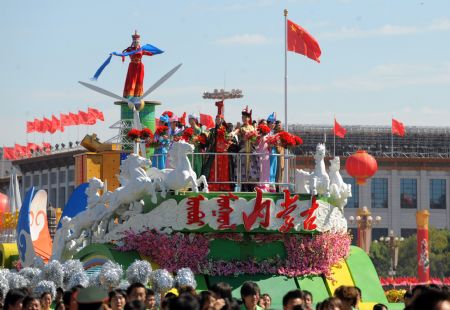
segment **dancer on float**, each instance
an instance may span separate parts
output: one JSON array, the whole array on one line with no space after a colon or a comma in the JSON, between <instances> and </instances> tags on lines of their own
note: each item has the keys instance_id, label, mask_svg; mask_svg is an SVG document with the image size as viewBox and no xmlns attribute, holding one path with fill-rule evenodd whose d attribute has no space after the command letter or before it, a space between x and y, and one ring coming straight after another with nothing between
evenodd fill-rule
<instances>
[{"instance_id":1,"label":"dancer on float","mask_svg":"<svg viewBox=\"0 0 450 310\"><path fill-rule=\"evenodd\" d=\"M270 158L270 176L269 180L272 184L276 182L277 164L278 160L277 156L271 155ZM267 119L267 124L271 131L270 131L269 135L273 135L276 133L274 132L276 119L276 114L274 111ZM270 147L270 153L272 154L276 154L276 147L271 146L273 147Z\"/></svg>"},{"instance_id":2,"label":"dancer on float","mask_svg":"<svg viewBox=\"0 0 450 310\"><path fill-rule=\"evenodd\" d=\"M267 125L266 119L265 121L264 119L259 122L257 129L259 135L258 139L258 143L255 151L259 154L257 158L259 162L260 172L260 182L259 187L264 191L270 191L270 184L267 182L270 182L270 159L269 161L270 150L267 141L267 139L270 133L270 129Z\"/></svg>"},{"instance_id":3,"label":"dancer on float","mask_svg":"<svg viewBox=\"0 0 450 310\"><path fill-rule=\"evenodd\" d=\"M166 161L169 145L170 144L169 133L168 122L169 124L169 116L165 113L160 118L160 127L159 125L155 132L154 138L156 142L154 156L152 157L152 161L153 167L160 169L166 169Z\"/></svg>"},{"instance_id":4,"label":"dancer on float","mask_svg":"<svg viewBox=\"0 0 450 310\"><path fill-rule=\"evenodd\" d=\"M186 128L184 131L185 140L195 146L194 153L202 153L204 150L204 148L200 135L202 135L203 131L199 122L199 116L196 114L189 114L188 120L190 127ZM203 160L202 155L193 155L192 165L193 169L196 173L198 178L202 174Z\"/></svg>"},{"instance_id":5,"label":"dancer on float","mask_svg":"<svg viewBox=\"0 0 450 310\"><path fill-rule=\"evenodd\" d=\"M259 173L257 157L251 154L255 152L257 140L257 133L252 123L252 110L249 111L247 106L242 112L242 124L240 128L235 130L234 133L238 136L239 142L239 154L247 154L240 157L240 168L241 178L242 182L247 182L242 185L242 191L247 191L252 192L259 177Z\"/></svg>"},{"instance_id":6,"label":"dancer on float","mask_svg":"<svg viewBox=\"0 0 450 310\"><path fill-rule=\"evenodd\" d=\"M206 157L202 173L203 175L207 176L210 191L231 191L233 186L229 183L214 183L217 182L230 182L231 171L229 170L232 168L229 163L229 155L213 155L211 154ZM215 127L210 129L206 144L207 146L206 153L226 153L230 144L230 139L228 126L224 119L223 112L223 104L218 106L218 113L215 122Z\"/></svg>"}]
</instances>

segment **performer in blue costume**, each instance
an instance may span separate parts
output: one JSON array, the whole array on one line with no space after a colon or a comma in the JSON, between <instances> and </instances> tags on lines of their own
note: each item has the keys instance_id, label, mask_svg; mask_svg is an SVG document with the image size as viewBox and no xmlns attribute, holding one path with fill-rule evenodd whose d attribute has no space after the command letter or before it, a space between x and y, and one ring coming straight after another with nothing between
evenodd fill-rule
<instances>
[{"instance_id":1,"label":"performer in blue costume","mask_svg":"<svg viewBox=\"0 0 450 310\"><path fill-rule=\"evenodd\" d=\"M169 149L170 143L168 128L169 117L166 115L162 115L160 118L160 125L155 132L155 141L160 144L155 148L154 156L152 158L152 162L153 166L159 169L166 169L166 162L167 154Z\"/></svg>"},{"instance_id":2,"label":"performer in blue costume","mask_svg":"<svg viewBox=\"0 0 450 310\"><path fill-rule=\"evenodd\" d=\"M269 181L272 182L276 182L277 167L278 157L271 154L277 154L277 152L276 147L271 147L270 150L270 155L271 153L270 160L270 176ZM267 123L269 127L271 130L270 135L276 134L274 132L274 131L276 119L276 115L274 111L267 119Z\"/></svg>"}]
</instances>

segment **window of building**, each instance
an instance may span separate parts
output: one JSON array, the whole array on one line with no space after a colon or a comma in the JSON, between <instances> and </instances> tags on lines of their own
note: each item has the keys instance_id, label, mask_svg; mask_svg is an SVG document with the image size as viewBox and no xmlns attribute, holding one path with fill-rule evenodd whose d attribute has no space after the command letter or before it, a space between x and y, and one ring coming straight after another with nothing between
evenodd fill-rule
<instances>
[{"instance_id":1,"label":"window of building","mask_svg":"<svg viewBox=\"0 0 450 310\"><path fill-rule=\"evenodd\" d=\"M41 185L44 186L48 184L48 174L46 173L44 174L42 174L41 179Z\"/></svg>"},{"instance_id":2,"label":"window of building","mask_svg":"<svg viewBox=\"0 0 450 310\"><path fill-rule=\"evenodd\" d=\"M359 185L357 185L354 178L343 178L344 182L351 185L352 193L352 197L348 198L346 208L359 208Z\"/></svg>"},{"instance_id":3,"label":"window of building","mask_svg":"<svg viewBox=\"0 0 450 310\"><path fill-rule=\"evenodd\" d=\"M400 181L400 200L401 208L407 208L416 209L417 207L417 180L415 179L406 179L402 178Z\"/></svg>"},{"instance_id":4,"label":"window of building","mask_svg":"<svg viewBox=\"0 0 450 310\"><path fill-rule=\"evenodd\" d=\"M59 170L59 183L62 184L60 183L65 184L66 182L66 172L65 170L61 170L60 172Z\"/></svg>"},{"instance_id":5,"label":"window of building","mask_svg":"<svg viewBox=\"0 0 450 310\"><path fill-rule=\"evenodd\" d=\"M66 200L65 189L65 187L61 187L59 188L58 205L55 207L62 208L60 209L64 208Z\"/></svg>"},{"instance_id":6,"label":"window of building","mask_svg":"<svg viewBox=\"0 0 450 310\"><path fill-rule=\"evenodd\" d=\"M57 197L57 189L55 188L51 188L50 191L49 200L50 204L52 207L56 207Z\"/></svg>"},{"instance_id":7,"label":"window of building","mask_svg":"<svg viewBox=\"0 0 450 310\"><path fill-rule=\"evenodd\" d=\"M73 182L74 180L74 171L75 170L71 169L69 170L68 171L68 182Z\"/></svg>"},{"instance_id":8,"label":"window of building","mask_svg":"<svg viewBox=\"0 0 450 310\"><path fill-rule=\"evenodd\" d=\"M31 184L31 177L30 175L26 175L25 178L25 188L29 188Z\"/></svg>"},{"instance_id":9,"label":"window of building","mask_svg":"<svg viewBox=\"0 0 450 310\"><path fill-rule=\"evenodd\" d=\"M69 199L74 190L74 185L73 187L72 185L68 187L68 197Z\"/></svg>"},{"instance_id":10,"label":"window of building","mask_svg":"<svg viewBox=\"0 0 450 310\"><path fill-rule=\"evenodd\" d=\"M348 232L349 230L351 237L352 235L352 240L351 244L356 246L357 244L357 228L348 228Z\"/></svg>"},{"instance_id":11,"label":"window of building","mask_svg":"<svg viewBox=\"0 0 450 310\"><path fill-rule=\"evenodd\" d=\"M372 204L372 208L388 208L388 179L386 178L373 178L371 182L371 192Z\"/></svg>"},{"instance_id":12,"label":"window of building","mask_svg":"<svg viewBox=\"0 0 450 310\"><path fill-rule=\"evenodd\" d=\"M378 242L381 237L387 237L388 235L388 228L373 228L372 231L372 241L378 240Z\"/></svg>"},{"instance_id":13,"label":"window of building","mask_svg":"<svg viewBox=\"0 0 450 310\"><path fill-rule=\"evenodd\" d=\"M431 179L430 182L430 208L433 209L446 209L446 180L444 179Z\"/></svg>"},{"instance_id":14,"label":"window of building","mask_svg":"<svg viewBox=\"0 0 450 310\"><path fill-rule=\"evenodd\" d=\"M56 172L51 172L50 175L50 183L52 184L56 184L57 182L57 176Z\"/></svg>"},{"instance_id":15,"label":"window of building","mask_svg":"<svg viewBox=\"0 0 450 310\"><path fill-rule=\"evenodd\" d=\"M406 238L410 237L411 236L416 234L417 232L418 231L414 228L402 228L401 231L401 237Z\"/></svg>"},{"instance_id":16,"label":"window of building","mask_svg":"<svg viewBox=\"0 0 450 310\"><path fill-rule=\"evenodd\" d=\"M35 186L39 187L40 185L40 176L38 175L33 175L33 186Z\"/></svg>"}]
</instances>

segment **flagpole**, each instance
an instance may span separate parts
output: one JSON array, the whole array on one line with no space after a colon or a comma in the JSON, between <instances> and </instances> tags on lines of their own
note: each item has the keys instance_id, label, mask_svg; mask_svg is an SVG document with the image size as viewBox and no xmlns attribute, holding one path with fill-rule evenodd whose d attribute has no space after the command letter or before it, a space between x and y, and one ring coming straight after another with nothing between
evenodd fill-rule
<instances>
[{"instance_id":1,"label":"flagpole","mask_svg":"<svg viewBox=\"0 0 450 310\"><path fill-rule=\"evenodd\" d=\"M334 118L333 137L333 158L335 158L335 148L336 136L335 127L336 121L334 116Z\"/></svg>"},{"instance_id":2,"label":"flagpole","mask_svg":"<svg viewBox=\"0 0 450 310\"><path fill-rule=\"evenodd\" d=\"M285 124L285 132L289 132L287 116L288 111L287 108L287 20L288 10L284 8L284 15L285 19L284 24L285 35L284 54L284 65L285 69L284 84L284 98L285 118L284 122ZM285 165L285 182L289 183L289 158L285 156L289 154L289 151L286 147L285 151L285 155L284 159ZM286 185L289 189L289 184Z\"/></svg>"},{"instance_id":3,"label":"flagpole","mask_svg":"<svg viewBox=\"0 0 450 310\"><path fill-rule=\"evenodd\" d=\"M393 118L391 115L391 155L392 159L394 157L393 144L393 133L392 122L392 118Z\"/></svg>"},{"instance_id":4,"label":"flagpole","mask_svg":"<svg viewBox=\"0 0 450 310\"><path fill-rule=\"evenodd\" d=\"M284 25L285 31L285 36L284 61L285 72L284 81L284 98L285 118L285 129L287 133L289 131L288 127L287 114L288 113L287 106L287 78L288 80L287 71L287 19L288 11L286 8L284 11L285 21Z\"/></svg>"}]
</instances>

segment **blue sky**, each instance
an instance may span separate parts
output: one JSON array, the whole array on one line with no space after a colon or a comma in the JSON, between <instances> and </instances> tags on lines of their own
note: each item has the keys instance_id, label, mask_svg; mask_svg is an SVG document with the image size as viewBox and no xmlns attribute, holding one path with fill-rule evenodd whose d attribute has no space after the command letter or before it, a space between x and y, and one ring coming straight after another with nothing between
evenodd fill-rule
<instances>
[{"instance_id":1,"label":"blue sky","mask_svg":"<svg viewBox=\"0 0 450 310\"><path fill-rule=\"evenodd\" d=\"M317 124L331 124L334 114L341 124L389 124L391 115L412 126L448 126L450 122L450 1L402 0L281 1L261 0L231 1L44 1L10 1L2 3L0 14L0 58L1 130L0 145L42 141L42 135L25 135L25 121L93 106L105 111L105 122L88 128L70 128L64 133L43 138L54 143L80 138L87 132L97 132L103 141L117 134L106 127L119 119L119 111L110 99L79 86L78 80L87 81L111 51L120 51L131 43L130 35L137 29L141 35L143 43L150 43L164 50L164 54L145 58L146 77L144 83L147 88L162 75L181 61L184 65L172 78L147 98L164 102L160 112L169 108L180 115L185 111L215 114L214 102L202 99L203 91L218 88L241 88L245 98L226 102L226 119L235 122L240 118L240 111L246 105L253 108L256 118L265 117L275 110L283 120L284 46L284 8L289 9L289 18L304 27L318 40L322 50L321 64L314 62L301 55L288 53L288 119L290 123ZM122 93L127 65L115 57L96 84L118 94Z\"/></svg>"}]
</instances>

